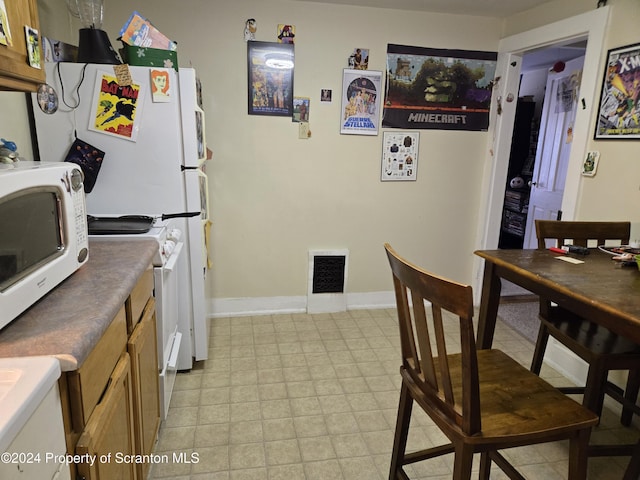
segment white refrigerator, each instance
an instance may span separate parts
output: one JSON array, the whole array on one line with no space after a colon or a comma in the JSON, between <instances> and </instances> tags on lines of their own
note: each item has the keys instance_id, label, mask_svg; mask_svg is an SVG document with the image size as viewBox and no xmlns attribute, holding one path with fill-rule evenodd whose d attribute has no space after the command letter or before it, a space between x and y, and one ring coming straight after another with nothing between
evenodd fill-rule
<instances>
[{"instance_id":1,"label":"white refrigerator","mask_svg":"<svg viewBox=\"0 0 640 480\"><path fill-rule=\"evenodd\" d=\"M209 334L205 301L205 278L207 271L206 232L209 224L207 181L204 166L207 156L201 95L195 71L191 68L159 69L148 67L129 67L131 86L125 77L116 76L113 65L66 63L46 63L47 91L32 94L35 132L41 161L64 161L75 139L79 139L104 152L104 156L95 185L87 197L87 214L97 216L134 215L159 216L165 214L201 211L199 216L177 219L177 226L184 232L189 262L189 271L180 292L187 305L180 314L184 329L177 370L191 369L193 360L207 359ZM154 79L161 75L164 80L156 90L157 95L152 94Z\"/></svg>"}]
</instances>

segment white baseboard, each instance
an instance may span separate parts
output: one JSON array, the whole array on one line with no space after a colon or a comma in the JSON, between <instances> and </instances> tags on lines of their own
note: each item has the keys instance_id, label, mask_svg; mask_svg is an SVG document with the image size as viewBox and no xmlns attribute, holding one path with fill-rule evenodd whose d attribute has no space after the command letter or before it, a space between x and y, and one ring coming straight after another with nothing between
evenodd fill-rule
<instances>
[{"instance_id":1,"label":"white baseboard","mask_svg":"<svg viewBox=\"0 0 640 480\"><path fill-rule=\"evenodd\" d=\"M209 306L210 318L276 314L303 313L307 312L307 296L292 296L290 297L248 297L211 299ZM347 310L395 308L395 297L393 291L382 291L384 292L346 293Z\"/></svg>"}]
</instances>

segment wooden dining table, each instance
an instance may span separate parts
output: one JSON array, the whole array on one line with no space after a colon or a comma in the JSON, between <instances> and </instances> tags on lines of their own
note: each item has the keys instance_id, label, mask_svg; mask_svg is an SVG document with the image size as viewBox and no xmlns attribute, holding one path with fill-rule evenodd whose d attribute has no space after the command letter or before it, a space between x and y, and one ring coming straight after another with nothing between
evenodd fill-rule
<instances>
[{"instance_id":1,"label":"wooden dining table","mask_svg":"<svg viewBox=\"0 0 640 480\"><path fill-rule=\"evenodd\" d=\"M556 303L564 308L605 327L640 344L640 272L636 266L624 266L612 260L613 256L598 249L591 249L587 255L562 255L545 249L506 250L479 250L473 253L484 259L484 273L478 322L477 340L478 348L491 348L496 324L497 313L500 301L502 280L507 280L539 296ZM594 446L590 449L590 455L632 455L624 480L637 480L640 476L640 441L634 445L624 447Z\"/></svg>"}]
</instances>

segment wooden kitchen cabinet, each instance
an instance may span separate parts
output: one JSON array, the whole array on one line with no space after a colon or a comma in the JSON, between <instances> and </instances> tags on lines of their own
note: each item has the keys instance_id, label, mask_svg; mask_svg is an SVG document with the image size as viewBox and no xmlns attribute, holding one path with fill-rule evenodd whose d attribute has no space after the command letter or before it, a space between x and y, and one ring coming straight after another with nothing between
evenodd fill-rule
<instances>
[{"instance_id":1,"label":"wooden kitchen cabinet","mask_svg":"<svg viewBox=\"0 0 640 480\"><path fill-rule=\"evenodd\" d=\"M135 448L132 393L131 366L129 355L124 351L111 375L107 390L92 415L83 433L76 444L76 454L83 455L96 460L92 462L82 462L77 465L78 474L85 480L114 479L136 479L136 465L132 460Z\"/></svg>"},{"instance_id":2,"label":"wooden kitchen cabinet","mask_svg":"<svg viewBox=\"0 0 640 480\"><path fill-rule=\"evenodd\" d=\"M125 351L127 342L125 310L123 306L88 357L77 371L67 372L67 382L69 390L73 428L78 432L82 432L95 408L103 394L114 368L121 355Z\"/></svg>"},{"instance_id":3,"label":"wooden kitchen cabinet","mask_svg":"<svg viewBox=\"0 0 640 480\"><path fill-rule=\"evenodd\" d=\"M34 68L29 65L25 32L25 25L35 29L40 33L37 0L10 0L4 2L11 36L12 44L7 46L0 44L0 90L27 91L36 91L38 84L45 82L45 73L44 68ZM44 60L42 53L41 42L39 42L38 48L41 66L44 67Z\"/></svg>"},{"instance_id":4,"label":"wooden kitchen cabinet","mask_svg":"<svg viewBox=\"0 0 640 480\"><path fill-rule=\"evenodd\" d=\"M160 421L159 381L156 328L155 302L154 297L149 297L140 319L129 339L127 348L131 359L134 417L135 451L136 455L148 455L152 453L157 437ZM147 463L138 463L137 474L139 479L146 479L151 465Z\"/></svg>"},{"instance_id":5,"label":"wooden kitchen cabinet","mask_svg":"<svg viewBox=\"0 0 640 480\"><path fill-rule=\"evenodd\" d=\"M148 476L150 464L136 462L136 455L148 455L152 453L157 437L160 421L159 376L158 367L155 304L152 268L148 268L142 274L116 316L86 359L77 370L68 372L59 381L61 392L68 453L79 455L97 455L96 463L71 464L72 478L97 479L143 480Z\"/></svg>"},{"instance_id":6,"label":"wooden kitchen cabinet","mask_svg":"<svg viewBox=\"0 0 640 480\"><path fill-rule=\"evenodd\" d=\"M127 321L127 332L130 336L136 326L143 316L143 311L146 307L149 299L153 296L154 280L152 268L147 268L131 292L125 303L125 309Z\"/></svg>"}]
</instances>

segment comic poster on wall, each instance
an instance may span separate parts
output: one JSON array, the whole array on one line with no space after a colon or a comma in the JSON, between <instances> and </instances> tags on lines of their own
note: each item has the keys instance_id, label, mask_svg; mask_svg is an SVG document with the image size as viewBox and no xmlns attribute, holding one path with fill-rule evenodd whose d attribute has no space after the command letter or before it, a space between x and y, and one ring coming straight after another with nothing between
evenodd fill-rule
<instances>
[{"instance_id":1,"label":"comic poster on wall","mask_svg":"<svg viewBox=\"0 0 640 480\"><path fill-rule=\"evenodd\" d=\"M90 119L89 129L131 141L136 141L139 128L143 96L141 86L136 84L125 86L119 85L115 76L104 72L97 72L96 85L93 103L93 113Z\"/></svg>"},{"instance_id":2,"label":"comic poster on wall","mask_svg":"<svg viewBox=\"0 0 640 480\"><path fill-rule=\"evenodd\" d=\"M497 59L497 52L437 49L389 44L387 48L387 80L382 123L383 127L414 129L433 129L483 131L488 129L492 89Z\"/></svg>"},{"instance_id":3,"label":"comic poster on wall","mask_svg":"<svg viewBox=\"0 0 640 480\"><path fill-rule=\"evenodd\" d=\"M293 117L293 94L295 57L293 43L284 43L248 41L248 115L280 116Z\"/></svg>"},{"instance_id":4,"label":"comic poster on wall","mask_svg":"<svg viewBox=\"0 0 640 480\"><path fill-rule=\"evenodd\" d=\"M616 49L612 49L608 53L599 107L598 120L594 139L640 139L640 108L639 102L640 84L640 43Z\"/></svg>"},{"instance_id":5,"label":"comic poster on wall","mask_svg":"<svg viewBox=\"0 0 640 480\"><path fill-rule=\"evenodd\" d=\"M382 72L365 70L349 69L344 69L343 76L341 111L341 134L378 135L378 123L382 90Z\"/></svg>"}]
</instances>

